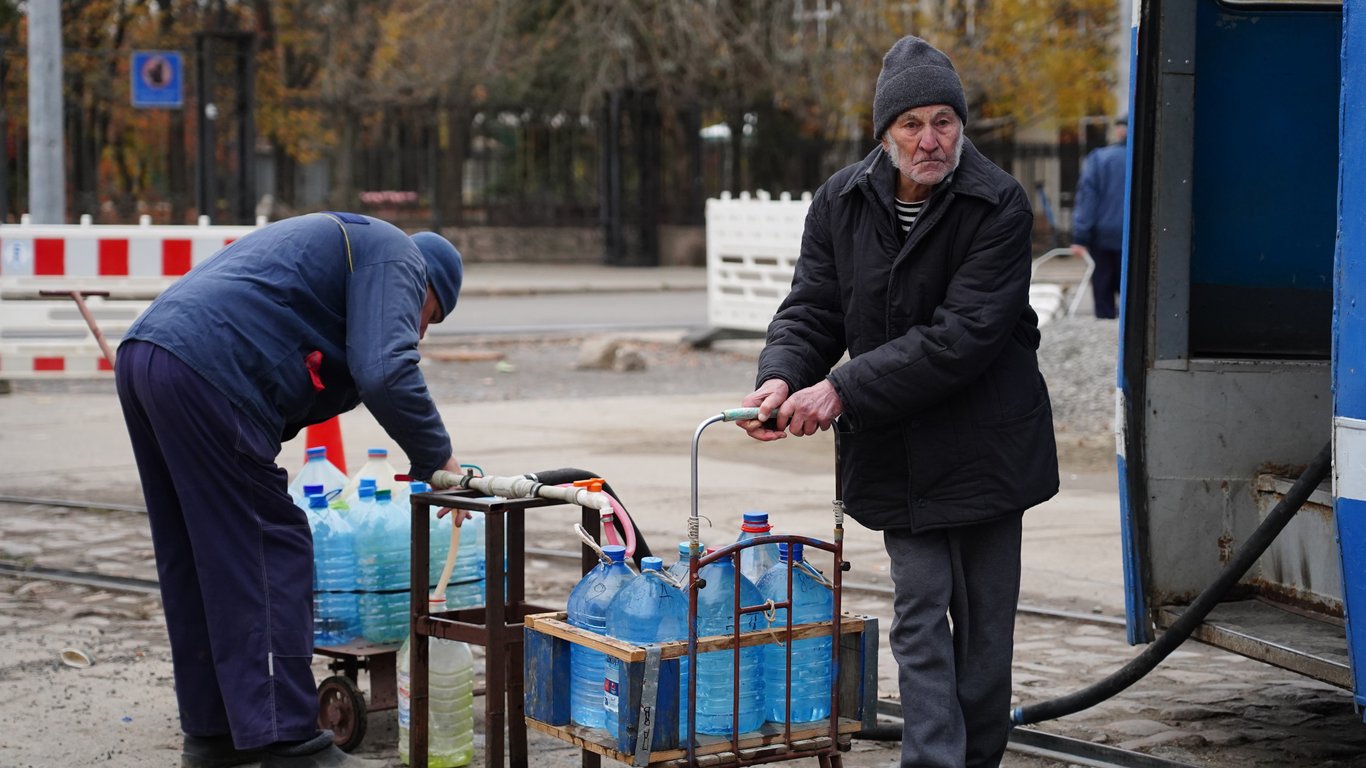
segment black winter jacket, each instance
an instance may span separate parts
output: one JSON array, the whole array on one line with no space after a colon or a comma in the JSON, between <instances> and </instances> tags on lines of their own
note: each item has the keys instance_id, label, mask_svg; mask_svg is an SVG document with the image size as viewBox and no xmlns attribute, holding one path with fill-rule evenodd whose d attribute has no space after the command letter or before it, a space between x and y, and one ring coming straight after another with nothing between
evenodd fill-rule
<instances>
[{"instance_id":1,"label":"black winter jacket","mask_svg":"<svg viewBox=\"0 0 1366 768\"><path fill-rule=\"evenodd\" d=\"M1036 315L1028 303L1033 212L1021 186L965 140L960 165L946 181L937 185L904 243L894 207L896 171L879 146L867 158L836 173L818 190L810 206L791 291L772 320L759 362L758 382L780 377L794 392L828 378L840 396L844 411L838 422L842 489L847 511L870 529L907 528L915 531L980 522L1020 512L1055 495L1059 481L1050 400L1036 360L1040 337ZM847 350L850 361L831 370Z\"/></svg>"}]
</instances>

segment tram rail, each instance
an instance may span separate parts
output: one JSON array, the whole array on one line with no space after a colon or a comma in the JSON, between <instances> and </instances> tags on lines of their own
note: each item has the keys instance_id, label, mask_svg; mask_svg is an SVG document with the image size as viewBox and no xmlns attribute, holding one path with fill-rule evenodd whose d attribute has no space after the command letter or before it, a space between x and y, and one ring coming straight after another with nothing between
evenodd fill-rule
<instances>
[{"instance_id":1,"label":"tram rail","mask_svg":"<svg viewBox=\"0 0 1366 768\"><path fill-rule=\"evenodd\" d=\"M0 504L35 505L89 510L100 512L115 512L145 514L147 509L141 506L104 502L7 495L0 495ZM1122 618L1100 614L1078 612L1025 604L1019 604L1017 613L1049 618L1111 626L1124 627L1126 622ZM525 553L533 557L580 562L583 554L577 550L564 550L526 546ZM895 593L890 586L845 580L841 587L848 592L892 597ZM0 573L11 573L10 566L0 565Z\"/></svg>"},{"instance_id":2,"label":"tram rail","mask_svg":"<svg viewBox=\"0 0 1366 768\"><path fill-rule=\"evenodd\" d=\"M1008 748L1013 752L1039 759L1092 768L1193 768L1189 764L1100 744L1096 744L1027 727L1015 727L1011 732ZM43 580L113 591L150 595L160 594L156 579L115 576L95 572L46 566L33 563L0 559L0 575L13 578ZM47 506L83 509L98 512L145 514L145 507L102 502L7 495L0 495L0 504ZM900 734L900 703L893 700L878 700L879 726L861 737L881 740L897 740ZM1060 620L1122 626L1122 620L1107 616L1022 605L1019 612ZM528 546L526 554L543 559L578 563L581 558L580 552ZM844 588L856 593L891 596L892 588L875 584L845 582Z\"/></svg>"}]
</instances>

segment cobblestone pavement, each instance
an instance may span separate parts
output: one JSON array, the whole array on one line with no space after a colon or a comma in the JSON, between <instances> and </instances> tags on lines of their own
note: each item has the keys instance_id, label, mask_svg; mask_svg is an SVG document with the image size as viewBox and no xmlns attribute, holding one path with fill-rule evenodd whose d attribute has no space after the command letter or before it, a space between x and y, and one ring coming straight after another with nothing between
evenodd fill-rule
<instances>
[{"instance_id":1,"label":"cobblestone pavement","mask_svg":"<svg viewBox=\"0 0 1366 768\"><path fill-rule=\"evenodd\" d=\"M505 353L424 367L462 455L498 473L518 473L568 465L587 468L609 477L658 551L678 537L689 508L688 439L701 418L733 404L752 382L754 344L736 343L703 356L655 337L631 342L648 363L646 372L574 371L576 345L570 339L463 347ZM0 587L0 767L177 765L179 742L169 656L158 598L3 576ZM1366 729L1346 692L1199 644L1188 643L1145 679L1097 708L1042 725L1043 730L1217 768L1366 766ZM1113 328L1056 326L1057 354L1044 357L1055 399L1068 401L1058 439L1065 466L1062 495L1026 515L1023 603L1116 619L1123 611L1112 441L1106 434L1114 381L1074 369L1098 367L1087 349L1113 345ZM0 401L0 494L141 504L126 437L109 381L21 387ZM726 523L753 504L780 516L784 530L828 538L831 448L828 434L756 448L736 430L716 431L703 445L701 508L715 523L703 537L727 538ZM145 520L141 514L0 503L0 560L150 579L156 575ZM1143 649L1127 646L1122 626L1082 623L1023 613L1016 628L1015 704L1047 700L1104 678ZM845 541L850 583L887 584L881 537L850 523ZM575 576L572 564L535 558L528 563L530 598L540 604L561 605ZM528 516L529 544L554 550L576 546L563 517ZM362 410L341 418L353 459L370 445L393 445ZM396 762L394 712L373 713L363 752ZM898 744L857 740L845 761L851 768L895 766ZM547 737L532 736L539 768L576 765L577 750ZM882 594L850 589L845 595L847 609L890 621L890 599ZM883 639L879 670L881 695L896 696L895 669ZM62 665L58 654L68 646L88 651L96 663L85 670ZM1057 765L1011 753L1006 768ZM302 443L287 444L281 461L303 456Z\"/></svg>"},{"instance_id":2,"label":"cobblestone pavement","mask_svg":"<svg viewBox=\"0 0 1366 768\"><path fill-rule=\"evenodd\" d=\"M174 765L178 743L169 659L158 598L36 580L5 578L0 579L0 717L12 725L0 733L0 764L7 766ZM1366 766L1366 731L1343 691L1192 642L1182 647L1150 676L1097 708L1041 726L1043 730L1217 768L1256 766ZM156 577L145 520L141 514L8 504L0 518L0 559L146 579ZM1068 692L1116 669L1140 650L1126 645L1122 627L1021 614L1017 632L1015 675L1016 704L1040 701ZM539 559L528 563L529 599L542 604L562 604L574 570L566 561ZM394 712L373 712L363 753L396 761ZM895 764L897 744L859 741L845 760L849 766L885 766ZM886 597L850 589L845 598L849 610L881 618L884 631L890 619ZM532 735L538 763L573 765L578 752L558 741ZM895 696L894 667L883 642L879 691L884 698ZM87 670L63 666L58 653L68 647L80 648L95 660ZM533 524L529 538L539 546L570 547L561 534ZM1055 764L1010 753L1004 765L1017 767Z\"/></svg>"}]
</instances>

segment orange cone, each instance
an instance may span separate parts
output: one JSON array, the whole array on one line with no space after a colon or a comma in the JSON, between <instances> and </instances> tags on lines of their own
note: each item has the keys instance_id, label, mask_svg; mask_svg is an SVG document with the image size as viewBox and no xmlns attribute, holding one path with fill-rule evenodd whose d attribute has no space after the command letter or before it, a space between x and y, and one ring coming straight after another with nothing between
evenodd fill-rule
<instances>
[{"instance_id":1,"label":"orange cone","mask_svg":"<svg viewBox=\"0 0 1366 768\"><path fill-rule=\"evenodd\" d=\"M306 430L306 449L321 446L327 448L327 459L345 474L349 474L345 460L339 417L334 417L324 422L308 426Z\"/></svg>"}]
</instances>

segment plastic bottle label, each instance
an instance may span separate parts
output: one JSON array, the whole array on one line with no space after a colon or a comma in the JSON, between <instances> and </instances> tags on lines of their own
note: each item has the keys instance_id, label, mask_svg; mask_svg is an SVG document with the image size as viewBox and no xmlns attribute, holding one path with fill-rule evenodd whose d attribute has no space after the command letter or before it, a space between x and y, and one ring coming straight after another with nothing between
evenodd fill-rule
<instances>
[{"instance_id":1,"label":"plastic bottle label","mask_svg":"<svg viewBox=\"0 0 1366 768\"><path fill-rule=\"evenodd\" d=\"M618 713L619 697L619 682L613 678L617 675L617 668L615 664L609 664L608 672L604 682L604 707L607 712Z\"/></svg>"},{"instance_id":2,"label":"plastic bottle label","mask_svg":"<svg viewBox=\"0 0 1366 768\"><path fill-rule=\"evenodd\" d=\"M399 671L397 675L398 717L398 725L400 729L409 729L411 720L411 705L410 672L406 671Z\"/></svg>"}]
</instances>

